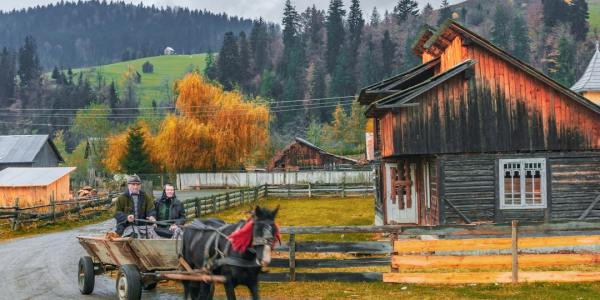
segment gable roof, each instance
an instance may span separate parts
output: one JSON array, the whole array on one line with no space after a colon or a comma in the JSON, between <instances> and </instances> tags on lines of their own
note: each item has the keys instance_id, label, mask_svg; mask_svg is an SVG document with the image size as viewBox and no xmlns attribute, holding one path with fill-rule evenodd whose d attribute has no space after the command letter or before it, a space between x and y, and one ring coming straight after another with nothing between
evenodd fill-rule
<instances>
[{"instance_id":1,"label":"gable roof","mask_svg":"<svg viewBox=\"0 0 600 300\"><path fill-rule=\"evenodd\" d=\"M600 46L599 42L596 42L596 49L594 54L590 62L582 76L570 89L578 93L588 91L600 91Z\"/></svg>"},{"instance_id":2,"label":"gable roof","mask_svg":"<svg viewBox=\"0 0 600 300\"><path fill-rule=\"evenodd\" d=\"M49 135L7 135L3 136L0 136L0 163L26 163L33 162L35 158L47 141L58 158L59 162L64 162L64 161L55 145L50 138Z\"/></svg>"},{"instance_id":3,"label":"gable roof","mask_svg":"<svg viewBox=\"0 0 600 300\"><path fill-rule=\"evenodd\" d=\"M46 186L54 182L73 171L77 168L73 167L63 167L41 168L16 168L10 167L0 171L0 187L15 187L38 186Z\"/></svg>"},{"instance_id":4,"label":"gable roof","mask_svg":"<svg viewBox=\"0 0 600 300\"><path fill-rule=\"evenodd\" d=\"M476 61L469 59L457 65L446 71L416 85L396 93L373 103L367 108L367 115L372 114L376 109L399 108L409 106L407 103L414 99L416 97L439 85L448 80L465 71L475 65Z\"/></svg>"},{"instance_id":5,"label":"gable roof","mask_svg":"<svg viewBox=\"0 0 600 300\"><path fill-rule=\"evenodd\" d=\"M439 65L441 59L437 58L415 67L407 71L381 81L361 89L358 99L359 104L368 104L382 96L388 96L397 92L401 89L402 84L423 74Z\"/></svg>"},{"instance_id":6,"label":"gable roof","mask_svg":"<svg viewBox=\"0 0 600 300\"><path fill-rule=\"evenodd\" d=\"M295 141L297 142L305 145L316 150L322 154L329 155L343 160L347 160L354 163L357 163L357 160L353 159L343 156L338 155L328 152L325 150L315 145L304 139L299 137L295 137Z\"/></svg>"},{"instance_id":7,"label":"gable roof","mask_svg":"<svg viewBox=\"0 0 600 300\"><path fill-rule=\"evenodd\" d=\"M502 59L531 76L541 81L552 88L596 113L600 114L600 106L579 94L555 81L533 67L506 52L479 35L461 25L452 19L447 19L440 27L423 45L419 44L418 45L431 52L438 55L450 44L449 37L453 35L450 31L454 31L458 35L459 35L468 43L474 43Z\"/></svg>"}]
</instances>

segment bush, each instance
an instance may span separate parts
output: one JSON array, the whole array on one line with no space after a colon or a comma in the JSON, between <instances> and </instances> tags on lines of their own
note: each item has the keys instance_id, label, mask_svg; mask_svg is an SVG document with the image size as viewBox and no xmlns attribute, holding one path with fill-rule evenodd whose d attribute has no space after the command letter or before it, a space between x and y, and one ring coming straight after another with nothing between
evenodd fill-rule
<instances>
[{"instance_id":1,"label":"bush","mask_svg":"<svg viewBox=\"0 0 600 300\"><path fill-rule=\"evenodd\" d=\"M153 73L154 69L153 63L152 65L149 61L147 61L143 64L142 69L143 73Z\"/></svg>"}]
</instances>

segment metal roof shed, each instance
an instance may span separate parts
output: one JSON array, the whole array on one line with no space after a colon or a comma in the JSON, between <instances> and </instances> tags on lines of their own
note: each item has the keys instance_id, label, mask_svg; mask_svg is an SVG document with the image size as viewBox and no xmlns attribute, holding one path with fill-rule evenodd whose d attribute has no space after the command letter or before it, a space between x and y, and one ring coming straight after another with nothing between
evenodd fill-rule
<instances>
[{"instance_id":1,"label":"metal roof shed","mask_svg":"<svg viewBox=\"0 0 600 300\"><path fill-rule=\"evenodd\" d=\"M64 201L70 199L70 178L69 174L77 168L71 167L35 168L14 168L10 167L0 171L0 206L13 206L18 197L20 207L26 207L49 204L52 196L57 201Z\"/></svg>"}]
</instances>

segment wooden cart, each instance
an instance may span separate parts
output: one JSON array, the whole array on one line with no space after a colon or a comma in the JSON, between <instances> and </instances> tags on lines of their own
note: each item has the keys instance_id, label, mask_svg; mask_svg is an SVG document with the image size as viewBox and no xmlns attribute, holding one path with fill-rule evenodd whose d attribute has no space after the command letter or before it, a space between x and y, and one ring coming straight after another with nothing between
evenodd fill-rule
<instances>
[{"instance_id":1,"label":"wooden cart","mask_svg":"<svg viewBox=\"0 0 600 300\"><path fill-rule=\"evenodd\" d=\"M118 299L129 300L137 300L141 298L142 289L147 290L154 289L159 281L166 280L179 280L224 282L224 277L211 275L199 270L191 270L187 264L178 256L177 251L181 246L181 240L124 238L107 236L81 236L77 237L80 243L89 255L80 258L78 272L78 283L81 294L91 294L94 288L95 276L114 270L119 270L116 282L116 290Z\"/></svg>"}]
</instances>

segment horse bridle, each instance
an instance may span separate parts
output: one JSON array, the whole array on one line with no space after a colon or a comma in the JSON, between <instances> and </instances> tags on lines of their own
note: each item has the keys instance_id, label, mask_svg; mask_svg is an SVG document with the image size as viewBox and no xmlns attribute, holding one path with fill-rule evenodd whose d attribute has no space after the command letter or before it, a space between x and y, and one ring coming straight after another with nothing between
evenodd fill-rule
<instances>
[{"instance_id":1,"label":"horse bridle","mask_svg":"<svg viewBox=\"0 0 600 300\"><path fill-rule=\"evenodd\" d=\"M273 233L273 229L274 223L267 221L261 221L255 220L254 223L257 229L259 226L256 225L262 225L262 236L257 236L257 230L254 230L252 240L251 246L262 246L269 245L269 246L273 245L275 238Z\"/></svg>"}]
</instances>

